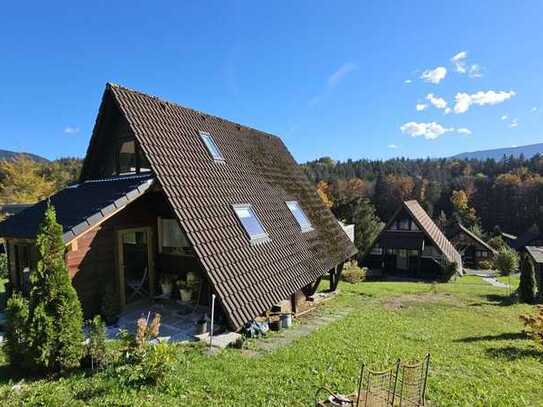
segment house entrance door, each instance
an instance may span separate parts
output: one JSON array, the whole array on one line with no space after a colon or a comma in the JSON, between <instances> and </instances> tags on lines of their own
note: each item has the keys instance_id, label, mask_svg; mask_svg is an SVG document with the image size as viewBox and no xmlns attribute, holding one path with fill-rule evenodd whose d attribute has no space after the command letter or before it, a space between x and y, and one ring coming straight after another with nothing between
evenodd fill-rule
<instances>
[{"instance_id":1,"label":"house entrance door","mask_svg":"<svg viewBox=\"0 0 543 407\"><path fill-rule=\"evenodd\" d=\"M409 262L408 261L408 251L404 249L399 249L398 251L397 249L396 264L396 268L400 271L408 271L409 267L408 266Z\"/></svg>"},{"instance_id":2,"label":"house entrance door","mask_svg":"<svg viewBox=\"0 0 543 407\"><path fill-rule=\"evenodd\" d=\"M118 232L119 273L120 293L122 304L125 305L135 301L150 297L153 292L153 277L154 277L152 249L152 236L150 228L139 228L122 230Z\"/></svg>"}]
</instances>

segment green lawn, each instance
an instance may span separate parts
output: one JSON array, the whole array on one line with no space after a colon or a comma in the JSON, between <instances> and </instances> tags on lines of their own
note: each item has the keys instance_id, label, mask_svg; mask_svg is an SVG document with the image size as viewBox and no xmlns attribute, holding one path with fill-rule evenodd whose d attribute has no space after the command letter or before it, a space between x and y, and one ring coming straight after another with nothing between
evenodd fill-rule
<instances>
[{"instance_id":1,"label":"green lawn","mask_svg":"<svg viewBox=\"0 0 543 407\"><path fill-rule=\"evenodd\" d=\"M7 377L10 371L0 363L0 404L63 405L137 405L290 406L310 406L315 388L324 383L345 393L354 390L360 362L364 361L375 367L392 363L399 357L407 359L419 358L429 351L432 355L428 397L438 406L540 406L543 399L543 355L533 348L532 342L523 337L518 316L532 309L525 305L505 305L505 290L492 287L477 277L464 277L456 282L438 285L410 283L382 283L340 284L341 294L324 306L319 312L333 312L335 308L347 306L355 308L351 314L276 352L258 357L250 357L237 350L227 350L215 356L205 356L198 347L178 346L177 374L171 376L162 387L145 387L139 390L121 387L116 380L101 373L93 376L80 373L65 379L31 381L27 378L18 394L10 389L15 381Z\"/></svg>"}]
</instances>

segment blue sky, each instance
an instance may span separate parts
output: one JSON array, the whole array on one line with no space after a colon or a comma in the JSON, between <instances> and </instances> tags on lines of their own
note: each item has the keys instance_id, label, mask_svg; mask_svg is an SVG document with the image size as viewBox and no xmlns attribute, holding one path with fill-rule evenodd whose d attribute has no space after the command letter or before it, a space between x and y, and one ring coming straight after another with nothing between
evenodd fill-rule
<instances>
[{"instance_id":1,"label":"blue sky","mask_svg":"<svg viewBox=\"0 0 543 407\"><path fill-rule=\"evenodd\" d=\"M114 82L281 136L297 160L301 162L326 155L339 159L446 156L465 151L543 142L543 35L541 30L543 1L360 1L194 2L122 1L5 3L0 18L0 149L32 152L49 157L84 156L106 81Z\"/></svg>"}]
</instances>

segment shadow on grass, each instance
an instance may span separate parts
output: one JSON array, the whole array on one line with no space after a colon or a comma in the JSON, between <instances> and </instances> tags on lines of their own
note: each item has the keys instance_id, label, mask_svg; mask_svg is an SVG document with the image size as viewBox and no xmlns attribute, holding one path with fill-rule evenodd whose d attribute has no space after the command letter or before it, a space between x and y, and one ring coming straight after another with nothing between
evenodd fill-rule
<instances>
[{"instance_id":1,"label":"shadow on grass","mask_svg":"<svg viewBox=\"0 0 543 407\"><path fill-rule=\"evenodd\" d=\"M525 358L536 358L543 362L543 353L535 349L522 349L512 346L497 348L491 348L486 350L487 355L494 358L505 359L510 361Z\"/></svg>"},{"instance_id":2,"label":"shadow on grass","mask_svg":"<svg viewBox=\"0 0 543 407\"><path fill-rule=\"evenodd\" d=\"M516 298L510 295L505 295L490 294L486 295L482 295L481 298L486 299L486 302L480 302L468 304L471 306L496 305L494 306L509 306L517 303Z\"/></svg>"},{"instance_id":3,"label":"shadow on grass","mask_svg":"<svg viewBox=\"0 0 543 407\"><path fill-rule=\"evenodd\" d=\"M469 343L482 341L505 340L514 340L527 339L526 333L522 332L513 332L509 333L504 333L496 335L474 336L461 338L453 341L455 342Z\"/></svg>"}]
</instances>

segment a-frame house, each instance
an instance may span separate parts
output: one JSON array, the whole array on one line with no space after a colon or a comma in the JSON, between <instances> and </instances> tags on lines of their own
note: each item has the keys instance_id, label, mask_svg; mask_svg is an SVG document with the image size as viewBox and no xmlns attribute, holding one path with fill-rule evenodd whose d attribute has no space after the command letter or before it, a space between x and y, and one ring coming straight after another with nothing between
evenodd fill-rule
<instances>
[{"instance_id":1,"label":"a-frame house","mask_svg":"<svg viewBox=\"0 0 543 407\"><path fill-rule=\"evenodd\" d=\"M365 264L372 269L379 269L386 275L427 280L441 280L445 277L451 277L444 274L449 264L456 264L456 272L460 276L463 272L461 256L451 243L426 212L416 200L404 201L376 239L368 252L364 257Z\"/></svg>"},{"instance_id":2,"label":"a-frame house","mask_svg":"<svg viewBox=\"0 0 543 407\"><path fill-rule=\"evenodd\" d=\"M107 84L78 184L66 188L50 198L64 231L64 240L67 246L66 259L73 282L87 315L97 312L106 287L113 288L120 306L125 306L132 299L134 282L140 282L139 289L150 297L161 294L160 282L169 276L173 281L196 280L202 282L197 297L203 304L215 293L222 312L230 328L236 329L279 302L309 293L321 276L331 273L337 278L343 263L356 254L356 249L279 138L273 135L112 84ZM35 264L33 243L46 203L42 202L0 223L0 237L6 238L10 268L11 288L22 291Z\"/></svg>"}]
</instances>

